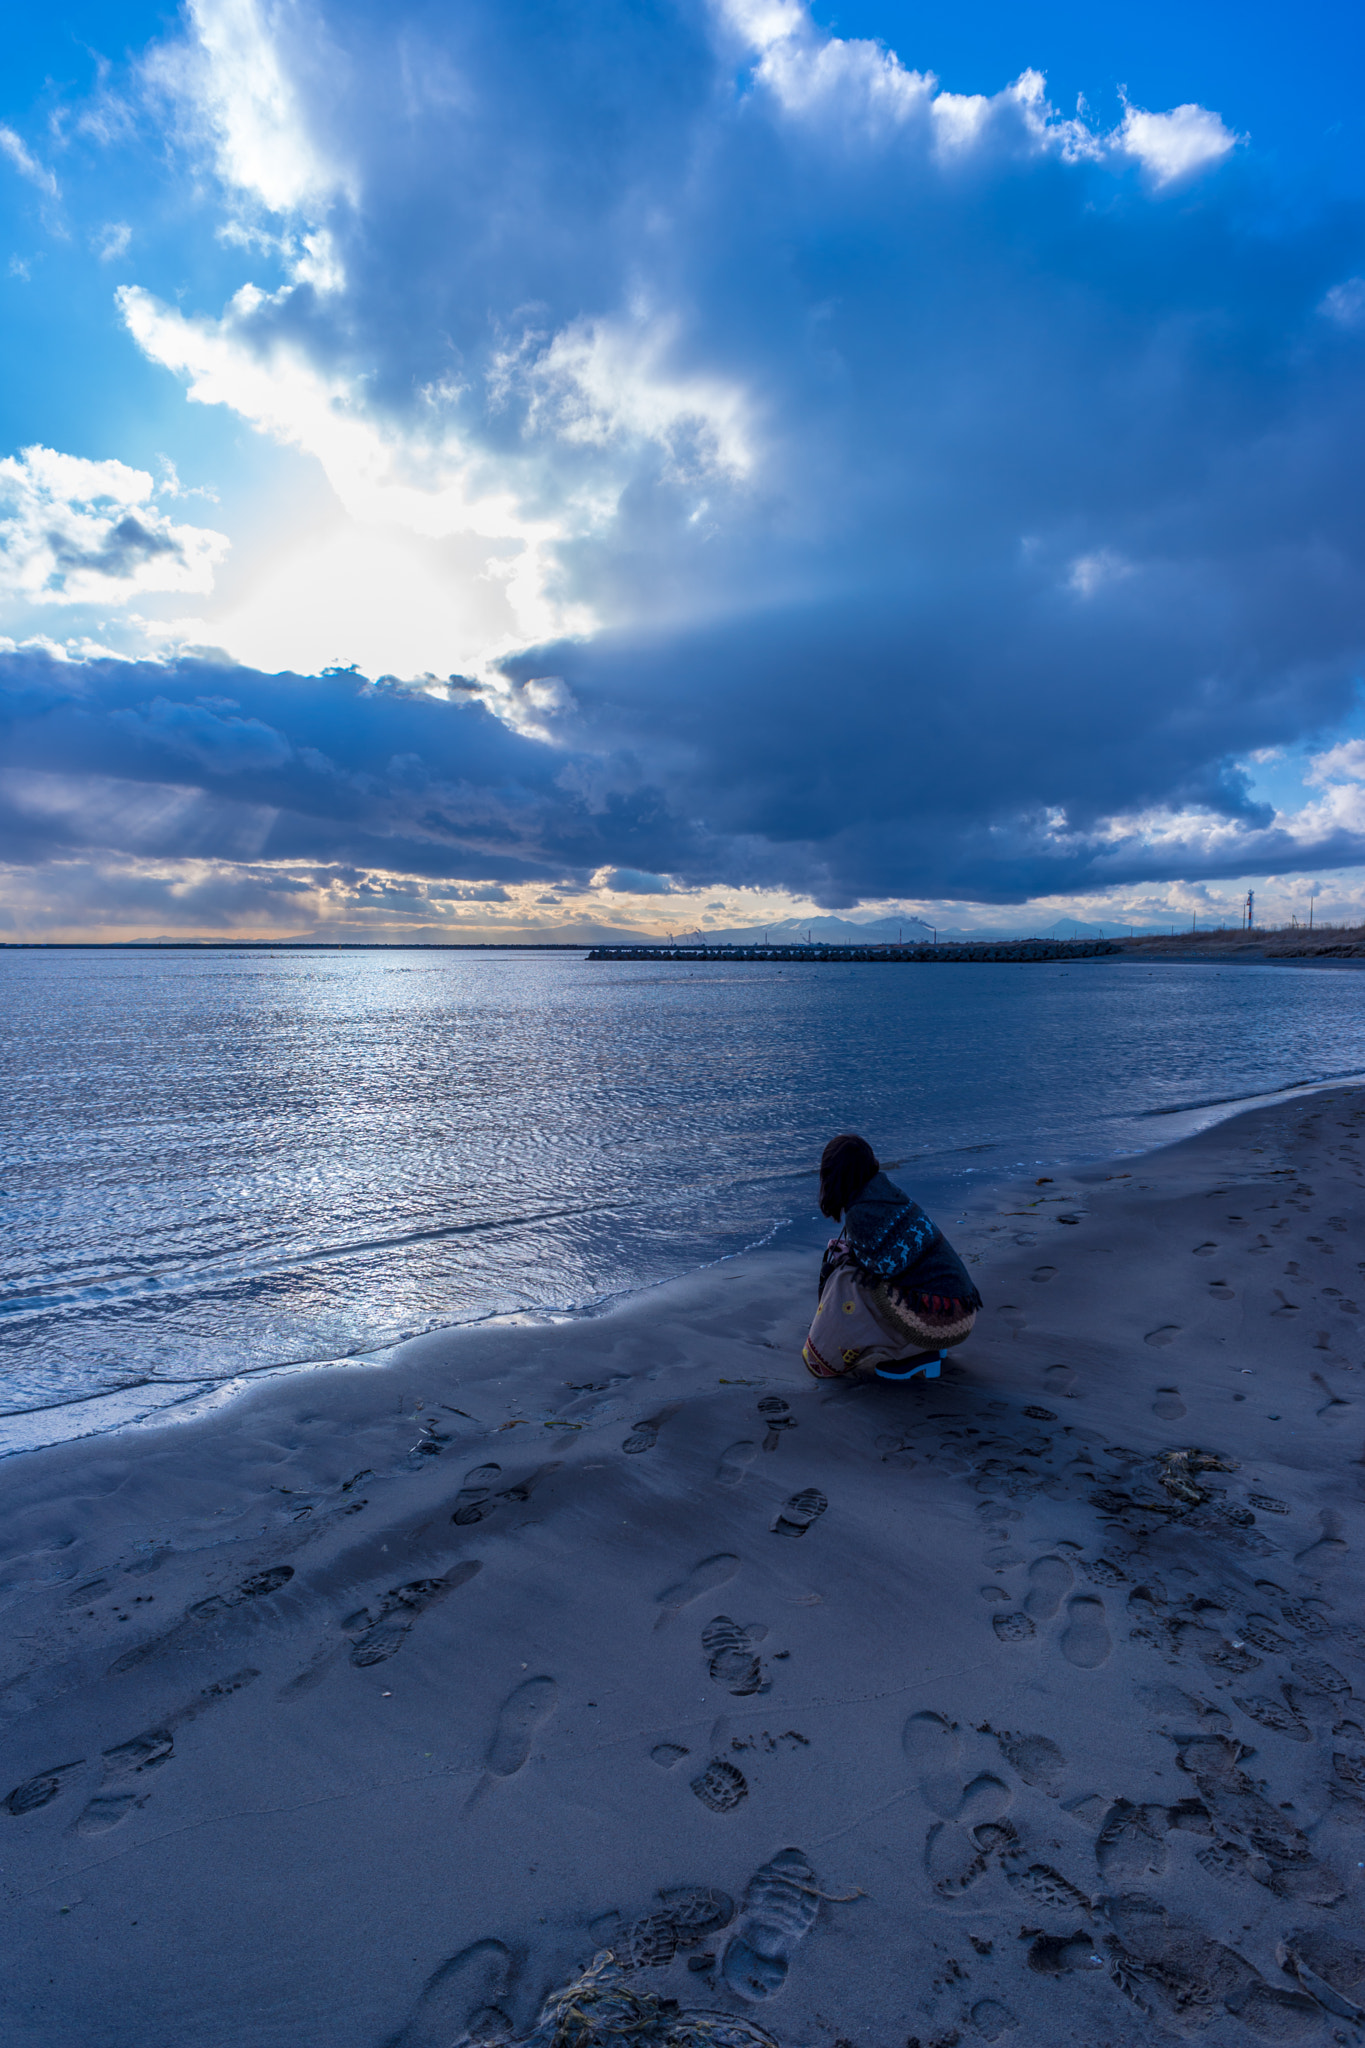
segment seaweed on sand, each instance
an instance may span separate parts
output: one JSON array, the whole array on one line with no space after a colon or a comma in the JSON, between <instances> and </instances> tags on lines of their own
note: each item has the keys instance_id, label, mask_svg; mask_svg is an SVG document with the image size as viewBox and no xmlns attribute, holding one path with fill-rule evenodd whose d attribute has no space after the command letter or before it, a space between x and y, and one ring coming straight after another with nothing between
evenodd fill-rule
<instances>
[{"instance_id":1,"label":"seaweed on sand","mask_svg":"<svg viewBox=\"0 0 1365 2048\"><path fill-rule=\"evenodd\" d=\"M537 2024L518 2048L779 2048L771 2035L748 2020L718 2012L680 2009L676 2001L626 1988L611 1950L602 1951L580 1975L547 1998Z\"/></svg>"},{"instance_id":2,"label":"seaweed on sand","mask_svg":"<svg viewBox=\"0 0 1365 2048\"><path fill-rule=\"evenodd\" d=\"M1159 1454L1159 1482L1167 1492L1193 1506L1201 1505L1210 1498L1210 1491L1199 1484L1198 1475L1205 1472L1230 1472L1237 1469L1236 1462L1209 1451L1193 1447L1186 1449L1174 1449Z\"/></svg>"}]
</instances>

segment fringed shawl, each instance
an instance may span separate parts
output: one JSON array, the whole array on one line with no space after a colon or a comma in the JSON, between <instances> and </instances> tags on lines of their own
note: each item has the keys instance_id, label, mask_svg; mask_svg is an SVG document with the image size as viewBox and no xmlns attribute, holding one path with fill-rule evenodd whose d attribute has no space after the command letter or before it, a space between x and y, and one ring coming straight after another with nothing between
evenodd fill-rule
<instances>
[{"instance_id":1,"label":"fringed shawl","mask_svg":"<svg viewBox=\"0 0 1365 2048\"><path fill-rule=\"evenodd\" d=\"M964 1265L943 1234L918 1204L909 1199L885 1174L878 1171L845 1213L842 1234L855 1261L870 1277L893 1284L901 1291L920 1297L959 1301L966 1310L981 1308L982 1300Z\"/></svg>"}]
</instances>

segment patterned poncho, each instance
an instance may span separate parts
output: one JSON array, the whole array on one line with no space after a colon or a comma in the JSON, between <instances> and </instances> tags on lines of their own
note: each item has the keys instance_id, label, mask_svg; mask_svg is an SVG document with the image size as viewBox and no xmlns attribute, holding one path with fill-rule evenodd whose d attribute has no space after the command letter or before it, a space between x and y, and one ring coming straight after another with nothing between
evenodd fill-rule
<instances>
[{"instance_id":1,"label":"patterned poncho","mask_svg":"<svg viewBox=\"0 0 1365 2048\"><path fill-rule=\"evenodd\" d=\"M936 1225L918 1204L909 1199L882 1171L876 1174L844 1214L841 1240L836 1241L870 1279L888 1282L904 1295L927 1303L957 1301L965 1310L980 1309L983 1301L960 1259ZM828 1272L822 1269L821 1290Z\"/></svg>"}]
</instances>

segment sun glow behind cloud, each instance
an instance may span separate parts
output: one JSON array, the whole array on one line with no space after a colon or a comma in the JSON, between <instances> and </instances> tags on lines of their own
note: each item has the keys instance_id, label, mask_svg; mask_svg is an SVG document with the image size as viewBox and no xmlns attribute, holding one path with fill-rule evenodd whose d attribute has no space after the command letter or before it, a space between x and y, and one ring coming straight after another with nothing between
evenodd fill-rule
<instances>
[{"instance_id":1,"label":"sun glow behind cloud","mask_svg":"<svg viewBox=\"0 0 1365 2048\"><path fill-rule=\"evenodd\" d=\"M657 17L625 6L471 9L436 23L423 9L193 0L186 30L145 55L135 89L210 215L231 286L180 290L144 270L140 235L105 202L81 245L111 266L129 342L184 393L320 480L306 519L256 548L249 505L208 524L160 506L149 469L52 454L10 478L11 634L154 657L161 675L88 666L83 718L111 723L138 789L175 788L175 801L90 799L110 859L254 860L249 897L280 913L334 917L349 888L364 915L534 917L585 904L645 919L728 906L1059 901L1365 854L1357 779L1332 765L1290 805L1260 798L1250 757L1344 729L1362 656L1360 249L1341 222L1262 232L1270 203L1229 113L1127 104L1110 123L1058 111L1037 68L990 92L959 92L872 40L828 35L795 0L689 4ZM35 803L11 785L15 845L89 861L72 763L23 726ZM322 669L407 679L437 719L403 748L379 743L380 703L362 693L316 722ZM43 206L59 193L34 142L8 158ZM467 759L477 705L512 749ZM130 821L146 814L162 836L149 851Z\"/></svg>"}]
</instances>

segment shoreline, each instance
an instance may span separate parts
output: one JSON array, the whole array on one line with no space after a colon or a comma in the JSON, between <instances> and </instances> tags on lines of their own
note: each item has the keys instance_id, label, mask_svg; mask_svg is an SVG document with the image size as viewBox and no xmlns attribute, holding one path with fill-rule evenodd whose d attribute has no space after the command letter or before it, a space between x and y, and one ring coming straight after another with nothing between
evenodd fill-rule
<instances>
[{"instance_id":1,"label":"shoreline","mask_svg":"<svg viewBox=\"0 0 1365 2048\"><path fill-rule=\"evenodd\" d=\"M524 1305L429 1328L334 1355L225 1369L221 1376L180 1380L153 1378L25 1407L0 1408L0 1466L13 1457L83 1439L194 1419L202 1412L212 1412L267 1380L332 1371L385 1371L407 1345L432 1339L458 1341L461 1335L488 1327L542 1325L595 1320L663 1288L696 1280L732 1259L761 1259L779 1233L793 1232L793 1242L824 1242L825 1224L812 1211L808 1217L777 1218L763 1237L680 1275L650 1280L570 1306ZM1352 1070L1234 1096L1154 1108L1134 1115L1132 1122L1145 1123L1221 1110L1226 1113L1175 1137L1162 1136L1142 1152L1120 1150L1058 1161L1040 1155L1036 1163L1076 1177L1128 1159L1156 1157L1259 1107L1301 1100L1365 1076L1365 1070ZM995 1173L984 1167L979 1182L949 1186L942 1159L888 1161L886 1169L912 1179L923 1165L925 1179L940 1192L952 1192L952 1206L993 1203L999 1191L1013 1184L1020 1169ZM70 1419L69 1428L43 1428L43 1417Z\"/></svg>"},{"instance_id":2,"label":"shoreline","mask_svg":"<svg viewBox=\"0 0 1365 2048\"><path fill-rule=\"evenodd\" d=\"M398 1347L382 1373L343 1366L273 1375L198 1418L76 1440L15 1460L0 1517L6 1627L0 1694L9 1778L0 1793L10 1959L0 2003L19 2048L431 2047L524 2039L546 1995L608 1949L631 1987L751 2024L783 2048L1097 2039L1119 2048L1205 2039L1215 2048L1357 2039L1365 2006L1360 1830L1365 1818L1365 1637L1359 1548L1363 1171L1365 1089L1333 1086L1236 1114L1148 1155L1005 1183L965 1227L943 1219L987 1297L976 1331L938 1383L814 1383L798 1362L816 1274L809 1245L733 1259L581 1319L436 1332Z\"/></svg>"}]
</instances>

